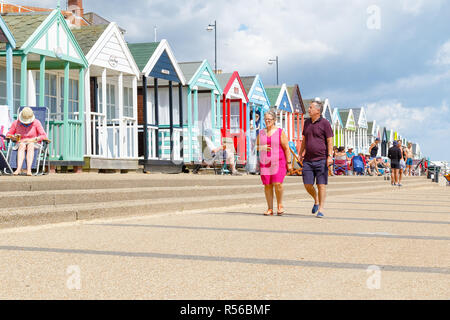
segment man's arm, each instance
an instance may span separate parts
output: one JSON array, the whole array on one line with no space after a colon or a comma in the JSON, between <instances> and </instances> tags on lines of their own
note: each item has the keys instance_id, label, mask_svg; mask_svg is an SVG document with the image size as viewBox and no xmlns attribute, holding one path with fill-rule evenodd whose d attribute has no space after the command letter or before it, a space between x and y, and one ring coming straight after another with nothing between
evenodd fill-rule
<instances>
[{"instance_id":1,"label":"man's arm","mask_svg":"<svg viewBox=\"0 0 450 320\"><path fill-rule=\"evenodd\" d=\"M333 164L332 152L333 148L333 137L329 137L331 138L327 138L328 153L327 156L327 165L329 166Z\"/></svg>"},{"instance_id":2,"label":"man's arm","mask_svg":"<svg viewBox=\"0 0 450 320\"><path fill-rule=\"evenodd\" d=\"M303 134L302 138L302 142L301 147L299 153L299 159L302 164L303 161L303 154L305 150L306 142L306 138Z\"/></svg>"}]
</instances>

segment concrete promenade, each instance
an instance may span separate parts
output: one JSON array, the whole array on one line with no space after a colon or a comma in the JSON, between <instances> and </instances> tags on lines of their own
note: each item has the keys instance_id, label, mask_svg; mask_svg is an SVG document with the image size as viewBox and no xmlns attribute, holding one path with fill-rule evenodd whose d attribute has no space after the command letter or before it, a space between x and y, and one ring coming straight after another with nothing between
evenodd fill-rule
<instances>
[{"instance_id":1,"label":"concrete promenade","mask_svg":"<svg viewBox=\"0 0 450 320\"><path fill-rule=\"evenodd\" d=\"M109 217L105 215L77 221L64 221L58 224L36 223L32 226L0 228L0 299L256 299L450 299L450 187L440 187L422 178L405 178L405 188L391 187L389 182L362 177L360 182L343 178L332 178L325 219L317 219L311 213L312 202L301 187L299 178L288 178L285 205L287 213L284 217L263 217L265 203L259 197L251 201L239 201L235 191L240 181L227 179L231 181L229 199L225 208L222 201L216 207L206 200L204 206L190 211L168 210ZM251 195L262 194L259 177L233 177L242 180L241 185L254 185ZM197 178L207 186L215 176ZM184 180L178 176L170 176L181 188ZM67 176L58 176L52 180L56 189L58 179L67 180ZM205 194L206 199L217 197L211 190ZM122 176L104 178L113 180L128 179ZM365 184L375 186L373 190L363 188ZM18 186L31 179L23 177ZM176 203L177 192L170 195ZM78 177L73 176L74 186ZM179 192L178 198L185 199Z\"/></svg>"}]
</instances>

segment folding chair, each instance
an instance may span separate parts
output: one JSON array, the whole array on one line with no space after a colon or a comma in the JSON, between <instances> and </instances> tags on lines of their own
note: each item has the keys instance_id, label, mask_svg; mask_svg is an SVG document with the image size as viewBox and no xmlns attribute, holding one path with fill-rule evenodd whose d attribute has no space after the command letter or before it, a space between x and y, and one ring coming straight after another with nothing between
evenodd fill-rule
<instances>
[{"instance_id":1,"label":"folding chair","mask_svg":"<svg viewBox=\"0 0 450 320\"><path fill-rule=\"evenodd\" d=\"M12 174L13 172L5 156L4 152L6 152L6 136L5 136L11 125L11 119L9 107L10 106L2 105L0 107L0 174Z\"/></svg>"},{"instance_id":2,"label":"folding chair","mask_svg":"<svg viewBox=\"0 0 450 320\"><path fill-rule=\"evenodd\" d=\"M366 167L364 163L364 161L361 156L360 157L359 155L352 158L352 165L354 174L359 175L364 175Z\"/></svg>"},{"instance_id":3,"label":"folding chair","mask_svg":"<svg viewBox=\"0 0 450 320\"><path fill-rule=\"evenodd\" d=\"M343 174L348 175L348 169L347 160L335 160L334 165L334 174L337 175L341 175L338 173L345 173Z\"/></svg>"},{"instance_id":4,"label":"folding chair","mask_svg":"<svg viewBox=\"0 0 450 320\"><path fill-rule=\"evenodd\" d=\"M32 170L35 170L34 176L42 175L50 173L50 164L48 160L49 156L49 146L50 140L45 140L40 143L36 145L34 157L32 165ZM35 116L35 119L39 120L43 126L46 133L50 132L49 131L49 112L48 108L44 107L31 107ZM7 139L8 143L8 150L6 159L9 164L11 169L17 169L17 150L13 147L17 144L9 139ZM22 169L27 169L26 159L23 164ZM21 112L24 107L19 107L18 114ZM48 167L47 173L44 172L47 165Z\"/></svg>"},{"instance_id":5,"label":"folding chair","mask_svg":"<svg viewBox=\"0 0 450 320\"><path fill-rule=\"evenodd\" d=\"M302 176L302 169L303 167L300 161L298 154L297 149L294 142L290 140L289 145L290 151L292 154L298 167L299 168L293 168L293 170L289 173L287 174L290 176Z\"/></svg>"}]
</instances>

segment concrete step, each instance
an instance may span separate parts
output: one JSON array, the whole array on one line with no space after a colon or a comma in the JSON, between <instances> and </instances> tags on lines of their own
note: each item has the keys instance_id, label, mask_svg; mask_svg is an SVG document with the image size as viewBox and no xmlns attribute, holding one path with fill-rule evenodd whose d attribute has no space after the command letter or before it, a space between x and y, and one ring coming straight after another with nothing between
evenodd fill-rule
<instances>
[{"instance_id":1,"label":"concrete step","mask_svg":"<svg viewBox=\"0 0 450 320\"><path fill-rule=\"evenodd\" d=\"M178 191L178 196L120 200L113 197L114 193L110 191L109 196L103 195L105 201L93 202L81 201L77 203L36 205L23 207L0 208L0 228L7 228L84 220L115 217L139 216L197 209L206 209L247 205L265 203L265 198L261 186L251 186L251 190L242 193L242 187L229 187L221 189L202 187L208 191L200 196L184 196ZM361 194L385 191L392 188L393 192L401 188L391 186L387 183L368 183L364 185L355 183L344 183L339 186L330 184L327 192L329 196L336 195ZM284 194L284 198L311 199L300 184L292 187L287 187ZM426 184L424 180L406 181L402 190L416 190L433 189L434 185ZM234 192L224 193L225 190ZM149 195L153 191L147 191Z\"/></svg>"},{"instance_id":2,"label":"concrete step","mask_svg":"<svg viewBox=\"0 0 450 320\"><path fill-rule=\"evenodd\" d=\"M189 174L169 175L155 175L133 174L122 175L118 174L109 175L87 174L69 174L65 175L54 175L39 177L19 177L1 176L0 192L20 192L39 191L62 190L83 190L106 189L137 188L164 187L216 186L234 186L255 184L260 185L261 181L259 176L250 175L242 176L202 176ZM343 176L339 177L330 177L330 184L337 182L359 182L363 181L368 182L384 181L382 177L368 177ZM302 183L302 177L286 177L285 183ZM411 177L407 179L425 181L426 177Z\"/></svg>"},{"instance_id":3,"label":"concrete step","mask_svg":"<svg viewBox=\"0 0 450 320\"><path fill-rule=\"evenodd\" d=\"M252 179L253 184L243 184L251 182L246 179L241 179L242 184L238 185L202 186L195 185L185 186L163 187L139 187L96 189L85 190L77 189L69 189L22 192L13 191L0 193L0 202L3 208L26 207L32 207L50 205L54 206L68 204L98 203L101 202L172 198L183 197L187 198L192 197L196 198L201 197L227 195L248 194L262 192L263 188L259 180ZM371 179L336 179L328 185L328 190L342 189L343 190L352 189L384 187L390 183L381 179ZM297 179L290 179L284 186L285 191L291 191L304 192L304 185ZM411 180L408 184L423 184L423 180Z\"/></svg>"}]
</instances>

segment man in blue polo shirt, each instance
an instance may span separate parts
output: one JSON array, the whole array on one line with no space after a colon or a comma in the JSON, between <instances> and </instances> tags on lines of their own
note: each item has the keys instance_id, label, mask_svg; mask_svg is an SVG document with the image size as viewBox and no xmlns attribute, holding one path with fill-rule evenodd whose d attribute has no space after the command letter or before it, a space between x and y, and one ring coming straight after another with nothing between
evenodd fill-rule
<instances>
[{"instance_id":1,"label":"man in blue polo shirt","mask_svg":"<svg viewBox=\"0 0 450 320\"><path fill-rule=\"evenodd\" d=\"M303 167L303 180L306 190L313 198L315 202L312 211L313 214L317 214L318 219L324 217L323 211L326 197L326 186L328 183L328 167L333 164L333 139L334 135L330 123L325 119L321 115L322 104L317 101L313 101L310 105L308 111L310 118L305 121L303 133L303 142L299 153ZM317 185L318 193L314 187L315 182Z\"/></svg>"}]
</instances>

